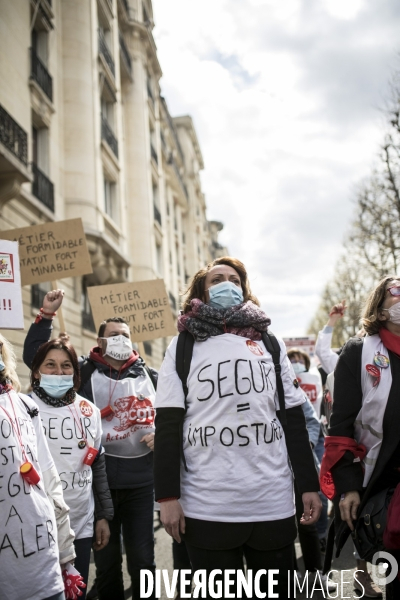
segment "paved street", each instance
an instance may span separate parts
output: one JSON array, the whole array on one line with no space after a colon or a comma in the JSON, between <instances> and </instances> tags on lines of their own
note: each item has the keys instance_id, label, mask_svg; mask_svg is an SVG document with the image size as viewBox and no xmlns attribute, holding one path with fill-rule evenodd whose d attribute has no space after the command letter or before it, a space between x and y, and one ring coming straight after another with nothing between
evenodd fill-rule
<instances>
[{"instance_id":1,"label":"paved street","mask_svg":"<svg viewBox=\"0 0 400 600\"><path fill-rule=\"evenodd\" d=\"M341 573L335 573L332 578L334 582L339 584L338 592L332 592L330 598L358 598L351 583L353 580L353 574L356 565L351 542L348 542L345 547L339 559L335 559L331 568L343 571L342 577L343 581L348 583L344 583L342 592L340 583L341 581ZM155 534L156 544L155 548L157 569L168 569L170 576L172 572L172 548L171 539L158 524L158 519L156 516L156 532ZM311 598L318 600L325 598L329 598L329 596L325 596L320 592L315 591L312 596L310 587L308 596L304 592L295 596L300 600ZM130 589L130 580L127 572L125 560L124 561L124 577L126 594L126 598L132 598L132 593ZM299 568L303 569L300 545L296 542L296 550L299 561ZM94 577L94 564L91 563L90 578L89 588L91 587ZM162 591L161 600L168 600L162 585Z\"/></svg>"}]
</instances>

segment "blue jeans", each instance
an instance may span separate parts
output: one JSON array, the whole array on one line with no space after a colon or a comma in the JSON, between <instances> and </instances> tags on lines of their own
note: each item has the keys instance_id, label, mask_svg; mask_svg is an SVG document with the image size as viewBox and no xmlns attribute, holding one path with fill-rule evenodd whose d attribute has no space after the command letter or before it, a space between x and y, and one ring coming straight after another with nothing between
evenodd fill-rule
<instances>
[{"instance_id":1,"label":"blue jeans","mask_svg":"<svg viewBox=\"0 0 400 600\"><path fill-rule=\"evenodd\" d=\"M148 569L155 573L154 550L154 531L153 527L154 499L153 486L151 485L134 489L122 490L111 490L114 507L114 519L109 523L111 536L108 545L102 550L93 552L96 568L96 582L99 600L124 600L124 592L120 535L122 531L126 554L128 571L131 578L133 597L138 600L140 599L140 569Z\"/></svg>"}]
</instances>

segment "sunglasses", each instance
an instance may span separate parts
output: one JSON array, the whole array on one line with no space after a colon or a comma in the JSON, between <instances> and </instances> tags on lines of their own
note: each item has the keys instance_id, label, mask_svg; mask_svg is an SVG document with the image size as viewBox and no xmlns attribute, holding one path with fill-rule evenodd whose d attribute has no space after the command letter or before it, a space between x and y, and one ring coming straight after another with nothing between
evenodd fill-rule
<instances>
[{"instance_id":1,"label":"sunglasses","mask_svg":"<svg viewBox=\"0 0 400 600\"><path fill-rule=\"evenodd\" d=\"M387 290L392 296L396 297L400 296L400 286L392 286L388 288L387 289Z\"/></svg>"}]
</instances>

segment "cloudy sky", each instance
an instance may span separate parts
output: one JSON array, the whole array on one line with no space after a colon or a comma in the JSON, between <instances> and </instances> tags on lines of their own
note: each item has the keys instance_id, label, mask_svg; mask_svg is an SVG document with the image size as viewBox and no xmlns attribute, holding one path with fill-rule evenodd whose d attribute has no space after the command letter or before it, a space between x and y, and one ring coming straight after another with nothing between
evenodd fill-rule
<instances>
[{"instance_id":1,"label":"cloudy sky","mask_svg":"<svg viewBox=\"0 0 400 600\"><path fill-rule=\"evenodd\" d=\"M346 229L352 217L355 186L369 173L376 156L384 127L382 112L389 78L397 63L397 55L400 50L400 2L396 0L201 0L153 0L156 41L163 73L161 85L172 115L189 114L193 117L205 163L202 181L208 207L208 218L223 221L225 227L221 239L228 247L231 254L241 259L247 266L254 291L272 320L273 330L279 335L304 335L315 312L323 287L333 273Z\"/></svg>"}]
</instances>

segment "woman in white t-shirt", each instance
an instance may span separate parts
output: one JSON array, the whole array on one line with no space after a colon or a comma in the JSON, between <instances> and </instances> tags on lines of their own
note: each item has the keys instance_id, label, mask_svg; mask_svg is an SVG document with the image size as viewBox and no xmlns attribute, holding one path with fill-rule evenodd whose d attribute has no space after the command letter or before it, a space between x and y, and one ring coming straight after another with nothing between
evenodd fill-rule
<instances>
[{"instance_id":1,"label":"woman in white t-shirt","mask_svg":"<svg viewBox=\"0 0 400 600\"><path fill-rule=\"evenodd\" d=\"M9 342L0 334L0 500L0 597L5 600L64 600L64 588L60 566L74 560L73 533L70 528L67 506L64 501L60 481L43 433L38 407L31 398L19 393L20 385L15 369L16 364L15 355Z\"/></svg>"},{"instance_id":2,"label":"woman in white t-shirt","mask_svg":"<svg viewBox=\"0 0 400 600\"><path fill-rule=\"evenodd\" d=\"M101 489L96 489L96 499L101 505L112 501L105 474L104 457L101 452L101 419L99 409L76 392L80 384L80 375L77 356L67 335L45 343L40 346L32 362L31 371L32 397L39 406L44 433L62 483L64 497L70 509L70 521L75 534L76 568L87 584L92 543L95 551L105 547L109 538L108 520L112 519L112 511L107 518L96 514L95 536L94 537L95 503L93 488L95 484L93 475L94 471L104 470ZM86 592L85 590L80 598L84 600Z\"/></svg>"},{"instance_id":3,"label":"woman in white t-shirt","mask_svg":"<svg viewBox=\"0 0 400 600\"><path fill-rule=\"evenodd\" d=\"M243 556L253 573L262 569L277 569L279 597L287 599L288 587L287 577L293 566L292 545L296 535L292 468L304 505L304 523L315 523L320 514L319 485L301 406L304 399L287 356L283 342L279 339L281 376L285 395L287 425L284 432L281 424L275 371L273 361L262 340L262 333L267 331L270 321L251 292L244 265L235 258L227 257L215 260L195 275L189 288L178 324L179 332L187 331L195 337L187 384L188 392L186 397L176 369L177 337L171 342L160 371L156 398L155 475L155 493L161 507L161 519L167 532L180 542L182 537L185 541L194 571L200 569L243 570ZM260 590L268 592L267 575L261 575Z\"/></svg>"}]
</instances>

